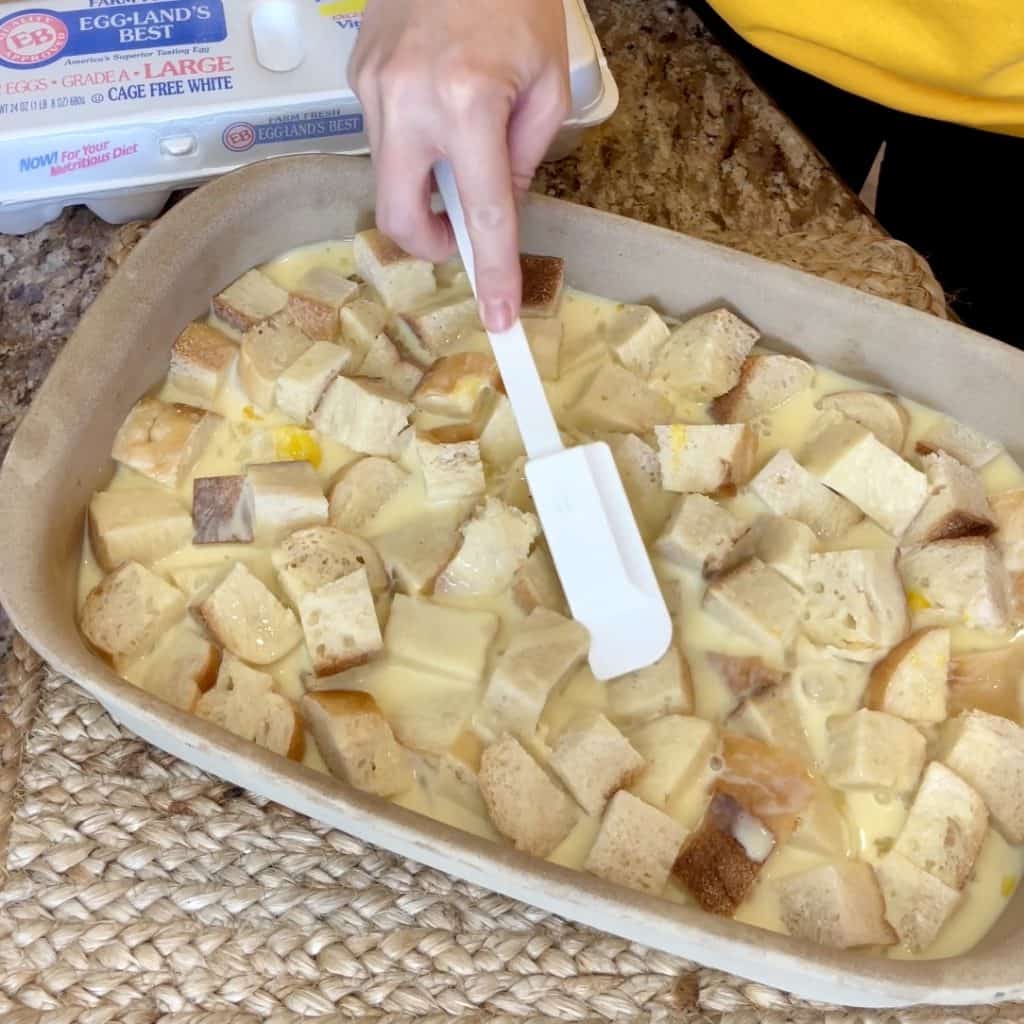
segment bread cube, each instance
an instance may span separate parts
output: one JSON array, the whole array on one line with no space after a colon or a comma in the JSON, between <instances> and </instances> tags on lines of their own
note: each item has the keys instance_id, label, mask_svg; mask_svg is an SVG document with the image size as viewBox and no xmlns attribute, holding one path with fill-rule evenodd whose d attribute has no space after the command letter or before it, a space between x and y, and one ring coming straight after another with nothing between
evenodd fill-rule
<instances>
[{"instance_id":1,"label":"bread cube","mask_svg":"<svg viewBox=\"0 0 1024 1024\"><path fill-rule=\"evenodd\" d=\"M318 748L331 773L359 790L386 797L402 793L413 785L414 777L407 753L397 742L390 726L371 695L360 691L320 691L304 694L301 705L302 714L312 732Z\"/></svg>"},{"instance_id":2,"label":"bread cube","mask_svg":"<svg viewBox=\"0 0 1024 1024\"><path fill-rule=\"evenodd\" d=\"M952 457L941 452L923 457L921 461L926 473L929 487L926 502L903 537L903 544L924 544L939 540L973 536L989 536L995 528L984 485L977 474Z\"/></svg>"},{"instance_id":3,"label":"bread cube","mask_svg":"<svg viewBox=\"0 0 1024 1024\"><path fill-rule=\"evenodd\" d=\"M790 847L831 858L846 856L849 847L848 826L846 820L837 803L833 790L824 784L818 786L814 797L799 817L798 822L788 841Z\"/></svg>"},{"instance_id":4,"label":"bread cube","mask_svg":"<svg viewBox=\"0 0 1024 1024\"><path fill-rule=\"evenodd\" d=\"M535 516L510 507L497 499L488 497L471 518L461 527L462 541L458 551L436 580L434 591L441 594L486 596L500 593L510 586L516 572L526 560L539 531L539 524Z\"/></svg>"},{"instance_id":5,"label":"bread cube","mask_svg":"<svg viewBox=\"0 0 1024 1024\"><path fill-rule=\"evenodd\" d=\"M663 656L652 665L618 677L604 684L609 716L621 727L629 728L666 715L690 714L693 710L694 704L693 686L689 666L674 643Z\"/></svg>"},{"instance_id":6,"label":"bread cube","mask_svg":"<svg viewBox=\"0 0 1024 1024\"><path fill-rule=\"evenodd\" d=\"M520 256L522 283L521 317L553 317L558 313L564 285L564 262L563 258L540 255L524 254Z\"/></svg>"},{"instance_id":7,"label":"bread cube","mask_svg":"<svg viewBox=\"0 0 1024 1024\"><path fill-rule=\"evenodd\" d=\"M803 594L790 585L782 576L755 557L715 577L708 586L704 600L704 608L712 616L751 639L776 663L780 661L794 638L804 601Z\"/></svg>"},{"instance_id":8,"label":"bread cube","mask_svg":"<svg viewBox=\"0 0 1024 1024\"><path fill-rule=\"evenodd\" d=\"M582 664L589 646L589 635L582 625L546 609L538 608L532 612L511 638L495 667L474 720L474 728L486 741L508 731L526 741L532 739L551 692Z\"/></svg>"},{"instance_id":9,"label":"bread cube","mask_svg":"<svg viewBox=\"0 0 1024 1024\"><path fill-rule=\"evenodd\" d=\"M630 432L643 432L657 425L671 422L673 415L672 405L665 397L648 386L641 378L620 366L610 362L601 366L583 390L573 408L575 419L582 428Z\"/></svg>"},{"instance_id":10,"label":"bread cube","mask_svg":"<svg viewBox=\"0 0 1024 1024\"><path fill-rule=\"evenodd\" d=\"M727 425L715 426L675 424L655 427L662 484L667 491L713 493L727 486L738 486L746 482L752 474L757 453L758 437L755 431L747 425Z\"/></svg>"},{"instance_id":11,"label":"bread cube","mask_svg":"<svg viewBox=\"0 0 1024 1024\"><path fill-rule=\"evenodd\" d=\"M238 353L238 346L222 332L211 326L200 322L195 322L188 325L177 338L171 352L168 380L176 389L211 403L225 384Z\"/></svg>"},{"instance_id":12,"label":"bread cube","mask_svg":"<svg viewBox=\"0 0 1024 1024\"><path fill-rule=\"evenodd\" d=\"M229 654L222 662L215 686L201 697L194 708L197 715L244 739L264 747L279 755L301 761L305 747L302 722L290 700L273 691L273 678L268 674L257 671Z\"/></svg>"},{"instance_id":13,"label":"bread cube","mask_svg":"<svg viewBox=\"0 0 1024 1024\"><path fill-rule=\"evenodd\" d=\"M149 655L130 663L123 668L122 675L136 686L171 705L185 711L193 711L201 695L213 686L217 678L221 662L221 651L193 627L183 622L179 622L166 631Z\"/></svg>"},{"instance_id":14,"label":"bread cube","mask_svg":"<svg viewBox=\"0 0 1024 1024\"><path fill-rule=\"evenodd\" d=\"M267 587L242 563L237 563L197 607L197 614L218 643L245 661L258 665L272 664L287 654L302 640L302 631L292 611L281 603Z\"/></svg>"},{"instance_id":15,"label":"bread cube","mask_svg":"<svg viewBox=\"0 0 1024 1024\"><path fill-rule=\"evenodd\" d=\"M834 540L844 536L863 516L857 507L824 485L798 463L788 450L780 450L750 482L750 489L773 513L803 522L822 540Z\"/></svg>"},{"instance_id":16,"label":"bread cube","mask_svg":"<svg viewBox=\"0 0 1024 1024\"><path fill-rule=\"evenodd\" d=\"M953 720L945 736L942 762L975 790L985 802L994 824L1010 843L1017 844L1024 842L1024 729L1005 718L980 711L966 711Z\"/></svg>"},{"instance_id":17,"label":"bread cube","mask_svg":"<svg viewBox=\"0 0 1024 1024\"><path fill-rule=\"evenodd\" d=\"M546 549L538 545L534 549L524 563L516 571L511 582L511 594L517 606L527 615L538 607L549 609L564 615L567 610L567 603L553 562L550 555Z\"/></svg>"},{"instance_id":18,"label":"bread cube","mask_svg":"<svg viewBox=\"0 0 1024 1024\"><path fill-rule=\"evenodd\" d=\"M558 318L525 318L522 322L538 372L543 380L558 380L560 375L560 354L564 331L563 323Z\"/></svg>"},{"instance_id":19,"label":"bread cube","mask_svg":"<svg viewBox=\"0 0 1024 1024\"><path fill-rule=\"evenodd\" d=\"M633 794L653 806L664 809L676 796L695 782L706 768L709 760L717 745L715 727L704 719L676 714L670 714L647 722L629 733L629 741L646 766L628 787Z\"/></svg>"},{"instance_id":20,"label":"bread cube","mask_svg":"<svg viewBox=\"0 0 1024 1024\"><path fill-rule=\"evenodd\" d=\"M954 889L962 890L967 883L986 836L988 825L988 813L981 796L955 773L939 762L932 761L926 769L904 825L893 847L893 851Z\"/></svg>"},{"instance_id":21,"label":"bread cube","mask_svg":"<svg viewBox=\"0 0 1024 1024\"><path fill-rule=\"evenodd\" d=\"M477 301L472 296L453 300L446 298L397 317L396 324L398 340L414 362L421 366L429 366L441 356L462 344L474 334L484 330L479 318Z\"/></svg>"},{"instance_id":22,"label":"bread cube","mask_svg":"<svg viewBox=\"0 0 1024 1024\"><path fill-rule=\"evenodd\" d=\"M319 477L311 464L305 461L287 461L255 464L247 467L246 474L252 493L255 534L258 539L273 540L285 533L304 527L326 524L328 508Z\"/></svg>"},{"instance_id":23,"label":"bread cube","mask_svg":"<svg viewBox=\"0 0 1024 1024\"><path fill-rule=\"evenodd\" d=\"M287 416L299 424L306 424L332 380L351 366L353 356L352 351L346 347L320 340L312 345L277 378L275 390L276 406Z\"/></svg>"},{"instance_id":24,"label":"bread cube","mask_svg":"<svg viewBox=\"0 0 1024 1024\"><path fill-rule=\"evenodd\" d=\"M873 867L884 898L886 919L895 931L902 945L913 954L923 952L932 944L945 922L961 901L961 893L911 863L898 853L890 852Z\"/></svg>"},{"instance_id":25,"label":"bread cube","mask_svg":"<svg viewBox=\"0 0 1024 1024\"><path fill-rule=\"evenodd\" d=\"M301 594L297 602L306 643L317 677L331 676L367 662L383 650L384 644L366 570L362 568Z\"/></svg>"},{"instance_id":26,"label":"bread cube","mask_svg":"<svg viewBox=\"0 0 1024 1024\"><path fill-rule=\"evenodd\" d=\"M273 282L268 276L257 268L247 272L212 300L212 309L214 314L237 331L244 332L281 311L288 302L288 293Z\"/></svg>"},{"instance_id":27,"label":"bread cube","mask_svg":"<svg viewBox=\"0 0 1024 1024\"><path fill-rule=\"evenodd\" d=\"M440 605L428 600L396 594L385 633L385 644L391 657L423 666L446 675L476 683L482 680L487 668L489 652L498 632L499 621L495 613Z\"/></svg>"},{"instance_id":28,"label":"bread cube","mask_svg":"<svg viewBox=\"0 0 1024 1024\"><path fill-rule=\"evenodd\" d=\"M616 727L597 711L590 710L579 713L568 724L559 737L549 757L549 766L588 815L601 815L610 797L620 789L628 787L645 766L645 760Z\"/></svg>"},{"instance_id":29,"label":"bread cube","mask_svg":"<svg viewBox=\"0 0 1024 1024\"><path fill-rule=\"evenodd\" d=\"M669 328L655 310L648 306L640 305L627 305L618 309L608 326L607 344L618 360L625 368L647 379L651 374L658 354L670 335Z\"/></svg>"},{"instance_id":30,"label":"bread cube","mask_svg":"<svg viewBox=\"0 0 1024 1024\"><path fill-rule=\"evenodd\" d=\"M857 660L874 660L904 639L909 629L906 595L892 553L873 548L815 553L809 559L806 590L807 600L803 623L804 633L815 643L827 646L839 655Z\"/></svg>"},{"instance_id":31,"label":"bread cube","mask_svg":"<svg viewBox=\"0 0 1024 1024\"><path fill-rule=\"evenodd\" d=\"M467 499L482 495L486 487L484 471L480 456L479 442L475 441L445 444L434 443L420 434L416 440L417 453L424 480L428 502L441 503Z\"/></svg>"},{"instance_id":32,"label":"bread cube","mask_svg":"<svg viewBox=\"0 0 1024 1024\"><path fill-rule=\"evenodd\" d=\"M359 536L328 526L315 526L294 531L271 551L271 560L285 594L296 607L304 595L361 569L366 571L368 583L373 594L377 597L389 588L389 579L383 563L372 542Z\"/></svg>"},{"instance_id":33,"label":"bread cube","mask_svg":"<svg viewBox=\"0 0 1024 1024\"><path fill-rule=\"evenodd\" d=\"M993 495L989 500L990 507L997 529L994 539L1003 556L1007 569L1014 573L1024 570L1024 488Z\"/></svg>"},{"instance_id":34,"label":"bread cube","mask_svg":"<svg viewBox=\"0 0 1024 1024\"><path fill-rule=\"evenodd\" d=\"M526 453L510 402L505 395L498 395L486 424L479 437L481 453L486 462L491 466L504 467Z\"/></svg>"},{"instance_id":35,"label":"bread cube","mask_svg":"<svg viewBox=\"0 0 1024 1024\"><path fill-rule=\"evenodd\" d=\"M384 505L404 486L408 479L408 473L396 463L387 458L379 456L367 456L356 460L344 468L330 492L329 501L329 518L331 525L344 530L358 530L377 514Z\"/></svg>"},{"instance_id":36,"label":"bread cube","mask_svg":"<svg viewBox=\"0 0 1024 1024\"><path fill-rule=\"evenodd\" d=\"M185 610L185 599L182 593L144 566L134 561L128 561L106 576L89 592L81 611L81 630L94 647L111 657L128 660L145 654L176 620L181 618Z\"/></svg>"},{"instance_id":37,"label":"bread cube","mask_svg":"<svg viewBox=\"0 0 1024 1024\"><path fill-rule=\"evenodd\" d=\"M717 571L736 541L744 532L744 527L723 507L703 494L691 493L680 496L665 530L654 544L654 553L675 565L710 573Z\"/></svg>"},{"instance_id":38,"label":"bread cube","mask_svg":"<svg viewBox=\"0 0 1024 1024\"><path fill-rule=\"evenodd\" d=\"M705 656L709 665L733 696L740 699L777 685L783 681L785 674L757 657L729 655L717 652L708 652Z\"/></svg>"},{"instance_id":39,"label":"bread cube","mask_svg":"<svg viewBox=\"0 0 1024 1024\"><path fill-rule=\"evenodd\" d=\"M926 743L924 737L915 727L901 719L886 713L863 708L852 714L832 717L827 723L828 749L825 777L831 785L839 788L889 790L901 794L911 792L917 784L924 764Z\"/></svg>"},{"instance_id":40,"label":"bread cube","mask_svg":"<svg viewBox=\"0 0 1024 1024\"><path fill-rule=\"evenodd\" d=\"M432 518L419 517L415 521L375 536L374 542L388 572L399 589L408 594L433 594L437 579L458 550L461 538L457 527L449 517L436 516Z\"/></svg>"},{"instance_id":41,"label":"bread cube","mask_svg":"<svg viewBox=\"0 0 1024 1024\"><path fill-rule=\"evenodd\" d=\"M777 354L748 356L741 369L739 381L734 387L713 401L711 408L713 418L720 423L748 422L775 409L812 386L815 374L813 367L802 359Z\"/></svg>"},{"instance_id":42,"label":"bread cube","mask_svg":"<svg viewBox=\"0 0 1024 1024\"><path fill-rule=\"evenodd\" d=\"M767 685L745 697L725 721L728 730L752 737L769 745L786 751L806 764L811 764L812 758L808 738L794 694L793 679L785 679L774 685Z\"/></svg>"},{"instance_id":43,"label":"bread cube","mask_svg":"<svg viewBox=\"0 0 1024 1024\"><path fill-rule=\"evenodd\" d=\"M377 337L384 332L388 321L388 311L378 303L365 298L356 298L340 309L339 318L342 340L355 351L365 353Z\"/></svg>"},{"instance_id":44,"label":"bread cube","mask_svg":"<svg viewBox=\"0 0 1024 1024\"><path fill-rule=\"evenodd\" d=\"M655 362L653 378L664 382L683 397L709 402L737 386L743 365L759 337L758 331L725 309L717 309L690 319L674 330L662 346Z\"/></svg>"},{"instance_id":45,"label":"bread cube","mask_svg":"<svg viewBox=\"0 0 1024 1024\"><path fill-rule=\"evenodd\" d=\"M863 862L843 861L823 865L785 877L778 885L782 920L789 934L836 949L847 949L866 946L886 946L895 943L895 935L885 919L885 907L882 893L871 867Z\"/></svg>"},{"instance_id":46,"label":"bread cube","mask_svg":"<svg viewBox=\"0 0 1024 1024\"><path fill-rule=\"evenodd\" d=\"M339 316L340 309L357 296L360 290L359 284L335 268L318 266L310 269L302 276L297 287L288 297L288 312L306 335L314 340L331 342L336 339L340 329Z\"/></svg>"},{"instance_id":47,"label":"bread cube","mask_svg":"<svg viewBox=\"0 0 1024 1024\"><path fill-rule=\"evenodd\" d=\"M664 888L687 831L672 818L624 790L620 790L609 803L596 838L583 866L584 870L613 883L651 894L659 894Z\"/></svg>"},{"instance_id":48,"label":"bread cube","mask_svg":"<svg viewBox=\"0 0 1024 1024\"><path fill-rule=\"evenodd\" d=\"M198 545L213 543L251 543L254 538L254 504L251 484L246 477L237 475L195 478L193 485L192 521L194 528L193 543Z\"/></svg>"},{"instance_id":49,"label":"bread cube","mask_svg":"<svg viewBox=\"0 0 1024 1024\"><path fill-rule=\"evenodd\" d=\"M325 392L311 418L313 425L325 435L359 453L375 455L391 455L397 452L399 434L405 429L414 407L397 392L383 384L366 378L348 378L340 376L334 379Z\"/></svg>"},{"instance_id":50,"label":"bread cube","mask_svg":"<svg viewBox=\"0 0 1024 1024\"><path fill-rule=\"evenodd\" d=\"M239 378L250 400L262 410L271 410L274 405L278 378L314 344L290 317L282 315L259 323L245 332L242 338L238 366Z\"/></svg>"},{"instance_id":51,"label":"bread cube","mask_svg":"<svg viewBox=\"0 0 1024 1024\"><path fill-rule=\"evenodd\" d=\"M871 432L883 444L899 455L903 450L910 424L910 414L895 395L861 390L850 390L827 395L818 401L817 408L829 412L833 412L852 420Z\"/></svg>"},{"instance_id":52,"label":"bread cube","mask_svg":"<svg viewBox=\"0 0 1024 1024\"><path fill-rule=\"evenodd\" d=\"M1014 644L1007 647L961 653L951 658L948 679L948 714L952 717L965 710L978 710L1017 721L1020 717L1021 706L1018 697L1018 684L1024 673L1024 647Z\"/></svg>"},{"instance_id":53,"label":"bread cube","mask_svg":"<svg viewBox=\"0 0 1024 1024\"><path fill-rule=\"evenodd\" d=\"M799 590L805 590L811 553L817 549L817 539L812 529L798 520L780 516L767 515L758 518L729 551L721 563L720 568L727 569L755 556L779 573L791 584Z\"/></svg>"},{"instance_id":54,"label":"bread cube","mask_svg":"<svg viewBox=\"0 0 1024 1024\"><path fill-rule=\"evenodd\" d=\"M999 456L1003 450L1002 446L961 423L948 419L941 419L920 438L915 447L919 454L928 454L941 451L955 458L973 470L979 470Z\"/></svg>"},{"instance_id":55,"label":"bread cube","mask_svg":"<svg viewBox=\"0 0 1024 1024\"><path fill-rule=\"evenodd\" d=\"M930 629L913 634L895 648L873 669L865 703L868 708L889 713L912 722L926 725L939 723L946 718L951 643L949 631L945 629Z\"/></svg>"},{"instance_id":56,"label":"bread cube","mask_svg":"<svg viewBox=\"0 0 1024 1024\"><path fill-rule=\"evenodd\" d=\"M1006 629L1010 623L1010 582L999 553L990 539L969 537L934 542L905 552L900 559L899 568L905 587L920 611L919 617L922 622L932 625L951 625L963 623L970 627L997 631Z\"/></svg>"},{"instance_id":57,"label":"bread cube","mask_svg":"<svg viewBox=\"0 0 1024 1024\"><path fill-rule=\"evenodd\" d=\"M420 367L404 357L403 353L386 332L381 332L374 337L366 349L365 354L359 365L359 375L364 378L374 379L386 385L403 398L408 399L422 382L423 372Z\"/></svg>"},{"instance_id":58,"label":"bread cube","mask_svg":"<svg viewBox=\"0 0 1024 1024\"><path fill-rule=\"evenodd\" d=\"M188 544L192 535L192 521L187 509L176 496L158 488L118 489L95 493L90 501L88 513L89 537L93 553L100 567L109 572L125 561L151 563Z\"/></svg>"},{"instance_id":59,"label":"bread cube","mask_svg":"<svg viewBox=\"0 0 1024 1024\"><path fill-rule=\"evenodd\" d=\"M496 362L489 353L475 352L460 352L438 359L424 375L413 397L414 404L419 408L440 415L461 419L472 419L486 393L497 389L500 381Z\"/></svg>"},{"instance_id":60,"label":"bread cube","mask_svg":"<svg viewBox=\"0 0 1024 1024\"><path fill-rule=\"evenodd\" d=\"M173 488L179 486L196 464L222 420L215 414L189 405L166 403L154 398L143 398L135 404L116 434L112 448L112 457L120 463L160 484Z\"/></svg>"},{"instance_id":61,"label":"bread cube","mask_svg":"<svg viewBox=\"0 0 1024 1024\"><path fill-rule=\"evenodd\" d=\"M608 444L642 536L648 544L663 528L674 500L672 495L663 489L658 455L653 447L634 434L611 432L599 436Z\"/></svg>"},{"instance_id":62,"label":"bread cube","mask_svg":"<svg viewBox=\"0 0 1024 1024\"><path fill-rule=\"evenodd\" d=\"M436 291L436 283L432 264L412 257L378 230L370 229L356 234L353 243L353 253L358 274L369 283L392 311L400 312L411 308Z\"/></svg>"},{"instance_id":63,"label":"bread cube","mask_svg":"<svg viewBox=\"0 0 1024 1024\"><path fill-rule=\"evenodd\" d=\"M516 849L545 858L563 841L579 820L579 812L574 803L513 736L505 736L486 748L482 756L478 779L480 791L496 829L513 843Z\"/></svg>"}]
</instances>

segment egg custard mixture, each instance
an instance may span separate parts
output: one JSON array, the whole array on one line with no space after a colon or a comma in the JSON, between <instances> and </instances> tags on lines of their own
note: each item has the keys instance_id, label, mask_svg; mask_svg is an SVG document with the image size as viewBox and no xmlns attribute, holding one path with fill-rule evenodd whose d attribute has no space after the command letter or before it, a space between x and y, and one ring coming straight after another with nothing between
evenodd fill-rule
<instances>
[{"instance_id":1,"label":"egg custard mixture","mask_svg":"<svg viewBox=\"0 0 1024 1024\"><path fill-rule=\"evenodd\" d=\"M416 261L375 231L294 251L245 275L212 300L211 313L169 340L169 372L160 389L135 404L113 442L114 478L91 500L80 577L80 629L127 681L246 739L439 821L619 884L819 943L895 957L946 957L968 950L989 930L1013 895L1024 865L1024 762L1019 625L1024 619L1024 474L998 444L932 411L761 346L757 327L720 308L681 320L566 289L561 259L524 255L524 325L566 444L602 439L610 445L676 625L673 647L653 667L601 684L587 670L588 633L570 617L525 484L523 448L465 277L458 265Z\"/></svg>"}]
</instances>

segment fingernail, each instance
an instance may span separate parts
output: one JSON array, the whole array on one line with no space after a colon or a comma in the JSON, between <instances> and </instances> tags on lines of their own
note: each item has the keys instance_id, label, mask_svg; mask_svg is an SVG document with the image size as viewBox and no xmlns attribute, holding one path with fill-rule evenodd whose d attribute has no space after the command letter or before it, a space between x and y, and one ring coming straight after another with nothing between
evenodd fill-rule
<instances>
[{"instance_id":1,"label":"fingernail","mask_svg":"<svg viewBox=\"0 0 1024 1024\"><path fill-rule=\"evenodd\" d=\"M513 314L511 305L507 300L485 302L482 307L482 319L487 330L493 332L502 332L508 330L513 324Z\"/></svg>"}]
</instances>

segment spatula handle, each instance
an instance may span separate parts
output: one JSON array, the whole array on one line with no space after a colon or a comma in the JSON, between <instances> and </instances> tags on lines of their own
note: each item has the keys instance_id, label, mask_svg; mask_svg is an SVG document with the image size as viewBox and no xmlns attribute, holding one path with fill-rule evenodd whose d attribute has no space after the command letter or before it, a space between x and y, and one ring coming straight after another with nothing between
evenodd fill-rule
<instances>
[{"instance_id":1,"label":"spatula handle","mask_svg":"<svg viewBox=\"0 0 1024 1024\"><path fill-rule=\"evenodd\" d=\"M560 434L553 416L521 321L517 320L508 331L497 333L487 332L527 454L532 459L562 450ZM451 164L442 160L434 166L434 175L451 224L461 258L473 289L476 295L476 276L473 250Z\"/></svg>"}]
</instances>

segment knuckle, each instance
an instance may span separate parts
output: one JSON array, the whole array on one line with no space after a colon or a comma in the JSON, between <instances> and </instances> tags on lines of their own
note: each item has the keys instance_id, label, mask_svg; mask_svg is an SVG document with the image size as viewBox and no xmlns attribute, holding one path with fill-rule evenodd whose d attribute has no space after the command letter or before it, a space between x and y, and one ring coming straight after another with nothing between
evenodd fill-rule
<instances>
[{"instance_id":1,"label":"knuckle","mask_svg":"<svg viewBox=\"0 0 1024 1024\"><path fill-rule=\"evenodd\" d=\"M460 59L448 61L438 79L437 86L438 97L445 109L452 115L457 117L466 115L493 101L498 91L497 79L476 64Z\"/></svg>"}]
</instances>

